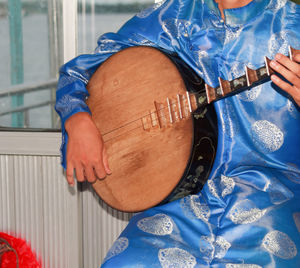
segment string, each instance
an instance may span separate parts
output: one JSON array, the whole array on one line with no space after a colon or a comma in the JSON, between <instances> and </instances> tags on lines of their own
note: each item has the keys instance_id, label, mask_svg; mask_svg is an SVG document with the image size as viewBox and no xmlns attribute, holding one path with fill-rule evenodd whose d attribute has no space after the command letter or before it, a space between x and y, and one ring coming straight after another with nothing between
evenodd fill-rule
<instances>
[{"instance_id":1,"label":"string","mask_svg":"<svg viewBox=\"0 0 300 268\"><path fill-rule=\"evenodd\" d=\"M140 120L145 117L150 116L155 113L159 114L159 112L167 108L169 109L169 106L167 106L147 114L139 118L138 118L126 123L123 125L117 128L111 130L101 135L103 136L107 135L111 133L129 125L139 120ZM292 60L294 53L295 55L295 51L299 51L289 46L289 56ZM260 68L267 68L269 67L268 64L265 64L265 65ZM246 76L246 74L242 76L235 79L233 80L237 80L245 76ZM178 104L179 104L179 102L172 103L171 106ZM195 102L191 100L190 102L191 104L195 104ZM216 90L220 88L220 86L214 89L215 90ZM238 91L242 90L246 90L244 89L239 89ZM257 70L252 70L256 72L257 72ZM197 102L196 105L197 106L198 106ZM248 85L247 89L249 87ZM217 98L216 100L218 100Z\"/></svg>"},{"instance_id":2,"label":"string","mask_svg":"<svg viewBox=\"0 0 300 268\"><path fill-rule=\"evenodd\" d=\"M103 134L101 135L104 136L110 134L113 132L125 127L148 116L150 116L156 113L158 113L157 114L159 118L159 112L166 109L169 109L169 106L163 106L165 107L156 110L156 111L148 113L143 116L126 123L123 125L122 125ZM173 108L170 109L173 109L174 104L176 108L176 105L180 106L179 102L177 101L172 103L169 105ZM190 99L190 103L192 104L196 104L196 106L198 106L197 102L194 101ZM238 91L235 93L238 93L240 91L244 90L249 87L244 88L235 90ZM235 79L233 80L237 80L241 78L246 76L246 74L242 76ZM216 88L214 88L214 90L218 90L220 87L220 86ZM216 100L220 99L220 97L219 97L214 100ZM264 66L260 68L267 68ZM233 91L229 93L233 93L235 91ZM257 72L257 70L253 70L256 72ZM187 99L183 100L186 101L187 101ZM137 128L133 129L133 130L137 129ZM196 95L195 93L194 96ZM223 97L225 97L224 95ZM137 127L139 128L141 127Z\"/></svg>"},{"instance_id":3,"label":"string","mask_svg":"<svg viewBox=\"0 0 300 268\"><path fill-rule=\"evenodd\" d=\"M113 129L107 132L102 134L103 138L106 135L110 134L115 131L119 130L142 119L143 118L150 116L157 113L159 118L159 112L170 108L167 106L163 106L165 107L156 110L156 111L148 113L143 116L128 122L124 124L119 127ZM179 103L178 102L174 102L169 105L177 107L175 106ZM112 140L112 139L120 136L124 134L122 134L117 136L116 136L111 139L105 141L104 143L109 141ZM139 128L142 128L142 126L140 126L131 130L129 131L135 130ZM191 101L191 104L198 104L194 101Z\"/></svg>"},{"instance_id":4,"label":"string","mask_svg":"<svg viewBox=\"0 0 300 268\"><path fill-rule=\"evenodd\" d=\"M104 143L106 143L123 135L129 132L142 128L142 126L138 126L138 127L128 130L128 131L116 136L113 136L113 137L109 139L104 141ZM102 135L103 136L106 134Z\"/></svg>"}]
</instances>

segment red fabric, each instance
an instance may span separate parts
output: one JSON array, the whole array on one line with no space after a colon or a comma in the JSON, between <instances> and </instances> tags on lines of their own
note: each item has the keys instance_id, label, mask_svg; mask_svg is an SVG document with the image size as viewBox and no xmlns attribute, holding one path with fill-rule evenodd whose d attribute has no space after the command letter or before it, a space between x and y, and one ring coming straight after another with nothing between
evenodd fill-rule
<instances>
[{"instance_id":1,"label":"red fabric","mask_svg":"<svg viewBox=\"0 0 300 268\"><path fill-rule=\"evenodd\" d=\"M18 238L16 238L5 233L0 233L0 238L2 238L6 240L10 245L13 249L15 249L18 255L19 259L19 268L40 268L42 267L40 263L36 260L36 256L35 255L31 250L30 246L23 240ZM16 266L16 256L14 252L10 251L3 254L2 259L0 264L0 268L15 268Z\"/></svg>"}]
</instances>

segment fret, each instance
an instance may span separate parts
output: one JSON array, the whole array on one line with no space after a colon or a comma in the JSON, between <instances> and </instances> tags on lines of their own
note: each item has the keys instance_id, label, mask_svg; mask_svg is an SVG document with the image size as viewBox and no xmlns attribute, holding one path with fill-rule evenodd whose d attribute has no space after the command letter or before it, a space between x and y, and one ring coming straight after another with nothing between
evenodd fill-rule
<instances>
[{"instance_id":1,"label":"fret","mask_svg":"<svg viewBox=\"0 0 300 268\"><path fill-rule=\"evenodd\" d=\"M156 110L152 109L150 112L150 113L152 128L159 128L159 123L157 115Z\"/></svg>"},{"instance_id":2,"label":"fret","mask_svg":"<svg viewBox=\"0 0 300 268\"><path fill-rule=\"evenodd\" d=\"M190 97L188 90L186 93L188 104L190 114L191 112L192 114L192 109Z\"/></svg>"},{"instance_id":3,"label":"fret","mask_svg":"<svg viewBox=\"0 0 300 268\"><path fill-rule=\"evenodd\" d=\"M183 119L182 111L181 100L181 95L179 94L177 94L177 101L178 105L179 115L180 119Z\"/></svg>"},{"instance_id":4,"label":"fret","mask_svg":"<svg viewBox=\"0 0 300 268\"><path fill-rule=\"evenodd\" d=\"M247 66L245 66L246 75L247 81L247 86L250 87L251 85L259 80L258 77L256 70L251 69Z\"/></svg>"},{"instance_id":5,"label":"fret","mask_svg":"<svg viewBox=\"0 0 300 268\"><path fill-rule=\"evenodd\" d=\"M240 77L230 81L219 78L220 85L221 86L214 89L216 95L216 99L222 98L233 93L234 93L239 90L248 86L247 81L246 75L244 75Z\"/></svg>"},{"instance_id":6,"label":"fret","mask_svg":"<svg viewBox=\"0 0 300 268\"><path fill-rule=\"evenodd\" d=\"M155 101L154 100L154 105L157 116L159 128L161 129L162 128L167 124L166 119L164 113L164 108L163 104L159 103Z\"/></svg>"},{"instance_id":7,"label":"fret","mask_svg":"<svg viewBox=\"0 0 300 268\"><path fill-rule=\"evenodd\" d=\"M171 98L170 101L172 115L174 122L177 122L181 120L183 118L180 118L180 112L178 103L176 99Z\"/></svg>"},{"instance_id":8,"label":"fret","mask_svg":"<svg viewBox=\"0 0 300 268\"><path fill-rule=\"evenodd\" d=\"M199 107L197 101L197 96L195 94L191 93L189 94L190 96L191 104L192 112L194 112Z\"/></svg>"},{"instance_id":9,"label":"fret","mask_svg":"<svg viewBox=\"0 0 300 268\"><path fill-rule=\"evenodd\" d=\"M223 98L229 96L247 89L252 86L258 85L262 83L266 80L270 78L271 75L276 72L270 67L271 60L267 57L264 58L265 66L258 68L260 69L254 70L246 66L245 67L245 75L237 78L230 81L225 80L220 77L218 78L219 82L219 86L215 88L205 84L205 91L198 92L196 98L198 107L208 104ZM294 59L294 55L300 51L289 46L289 57L292 61ZM203 94L207 94L205 98Z\"/></svg>"},{"instance_id":10,"label":"fret","mask_svg":"<svg viewBox=\"0 0 300 268\"><path fill-rule=\"evenodd\" d=\"M270 64L271 60L267 57L265 57L265 67L267 75L270 76L274 73L274 71L270 66ZM264 68L263 66L261 69Z\"/></svg>"},{"instance_id":11,"label":"fret","mask_svg":"<svg viewBox=\"0 0 300 268\"><path fill-rule=\"evenodd\" d=\"M224 81L221 77L217 78L219 79L219 82L221 91L221 95L224 96L231 92L231 85L229 81L225 80Z\"/></svg>"},{"instance_id":12,"label":"fret","mask_svg":"<svg viewBox=\"0 0 300 268\"><path fill-rule=\"evenodd\" d=\"M167 98L167 103L169 114L170 123L173 124L174 121L173 120L172 112L169 98Z\"/></svg>"},{"instance_id":13,"label":"fret","mask_svg":"<svg viewBox=\"0 0 300 268\"><path fill-rule=\"evenodd\" d=\"M294 61L292 60L294 60L294 56L297 52L298 51L299 53L299 50L297 50L293 48L290 46L289 46L288 50L289 48L289 56L290 60Z\"/></svg>"},{"instance_id":14,"label":"fret","mask_svg":"<svg viewBox=\"0 0 300 268\"><path fill-rule=\"evenodd\" d=\"M207 84L205 84L205 89L207 98L207 102L208 104L215 100L216 100L215 88L212 87Z\"/></svg>"},{"instance_id":15,"label":"fret","mask_svg":"<svg viewBox=\"0 0 300 268\"><path fill-rule=\"evenodd\" d=\"M185 95L182 95L182 112L183 118L188 118L190 114L190 110L187 97L187 94L183 94Z\"/></svg>"},{"instance_id":16,"label":"fret","mask_svg":"<svg viewBox=\"0 0 300 268\"><path fill-rule=\"evenodd\" d=\"M142 116L142 121L143 129L146 131L150 131L151 127L151 119L150 121L149 116L144 116L143 118Z\"/></svg>"}]
</instances>

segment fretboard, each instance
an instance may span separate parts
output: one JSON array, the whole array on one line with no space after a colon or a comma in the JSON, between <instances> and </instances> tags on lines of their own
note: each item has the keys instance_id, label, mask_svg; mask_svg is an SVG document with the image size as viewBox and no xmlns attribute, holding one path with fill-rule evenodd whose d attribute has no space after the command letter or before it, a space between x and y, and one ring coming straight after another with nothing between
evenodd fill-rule
<instances>
[{"instance_id":1,"label":"fretboard","mask_svg":"<svg viewBox=\"0 0 300 268\"><path fill-rule=\"evenodd\" d=\"M224 80L219 77L219 86L215 88L205 84L205 90L195 94L196 99L198 107L208 104L221 99L225 97L233 95L245 90L249 89L265 82L269 80L274 71L270 66L270 59L265 56L265 65L262 67L256 70L251 69L246 66L245 69L245 74L235 79L230 81ZM293 49L292 47L289 47L289 56L292 61L294 56L294 55L300 52L300 50Z\"/></svg>"}]
</instances>

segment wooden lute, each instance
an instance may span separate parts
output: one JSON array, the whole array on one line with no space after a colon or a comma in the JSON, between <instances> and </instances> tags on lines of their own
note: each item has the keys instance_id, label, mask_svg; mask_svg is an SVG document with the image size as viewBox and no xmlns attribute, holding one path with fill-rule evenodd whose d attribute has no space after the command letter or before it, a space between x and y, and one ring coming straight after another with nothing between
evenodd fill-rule
<instances>
[{"instance_id":1,"label":"wooden lute","mask_svg":"<svg viewBox=\"0 0 300 268\"><path fill-rule=\"evenodd\" d=\"M86 102L91 110L93 119L103 138L109 159L109 165L113 173L102 180L98 180L93 184L93 188L100 197L113 208L128 212L137 212L191 194L199 192L208 178L214 159L217 142L217 135L216 116L212 105L207 104L250 87L266 80L273 71L269 66L269 61L266 57L266 66L256 70L246 69L246 74L232 81L227 81L220 79L220 86L216 88L209 87L183 62L174 54L169 54L151 47L138 46L125 49L108 58L94 73L87 86L90 96ZM291 49L291 56L295 50Z\"/></svg>"}]
</instances>

